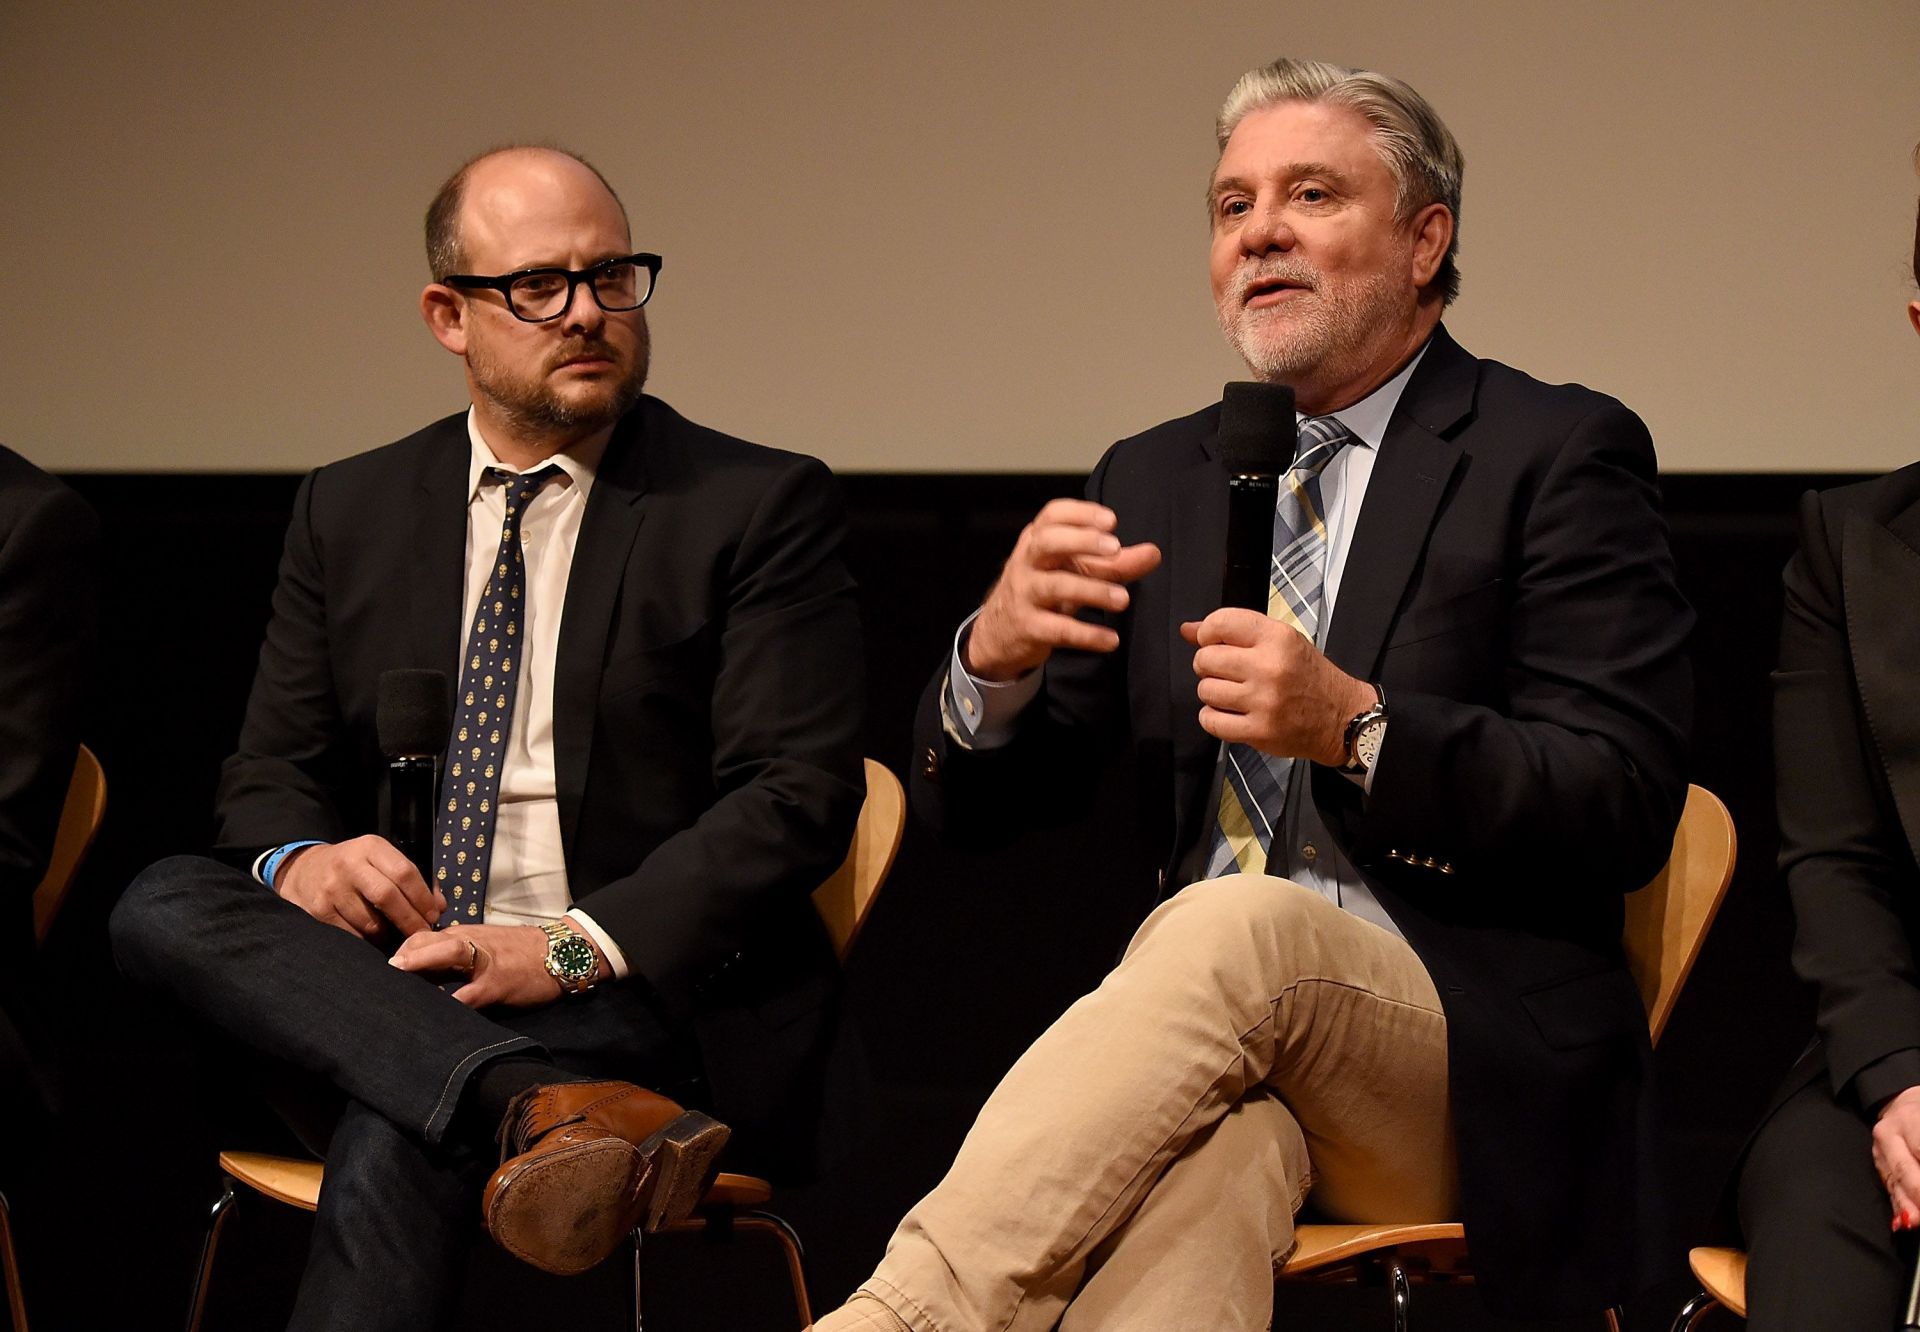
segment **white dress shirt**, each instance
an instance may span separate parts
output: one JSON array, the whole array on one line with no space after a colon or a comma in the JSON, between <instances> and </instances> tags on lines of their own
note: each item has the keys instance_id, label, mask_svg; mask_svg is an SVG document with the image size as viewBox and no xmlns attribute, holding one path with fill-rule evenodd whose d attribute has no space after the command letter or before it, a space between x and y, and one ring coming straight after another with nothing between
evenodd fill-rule
<instances>
[{"instance_id":1,"label":"white dress shirt","mask_svg":"<svg viewBox=\"0 0 1920 1332\"><path fill-rule=\"evenodd\" d=\"M1378 451L1389 422L1413 372L1425 354L1424 346L1395 376L1359 402L1332 414L1354 436L1320 475L1328 545L1323 601L1315 642L1324 650L1352 540ZM1399 935L1397 928L1332 837L1310 795L1310 762L1294 762L1278 837L1269 854L1269 871L1316 891L1345 910ZM997 748L1012 739L1020 713L1039 693L1042 675L1038 669L1009 682L991 682L972 676L965 668L962 648L975 611L955 634L945 701L950 730L962 744L975 749ZM1386 756L1385 740L1366 779L1367 786Z\"/></svg>"}]
</instances>

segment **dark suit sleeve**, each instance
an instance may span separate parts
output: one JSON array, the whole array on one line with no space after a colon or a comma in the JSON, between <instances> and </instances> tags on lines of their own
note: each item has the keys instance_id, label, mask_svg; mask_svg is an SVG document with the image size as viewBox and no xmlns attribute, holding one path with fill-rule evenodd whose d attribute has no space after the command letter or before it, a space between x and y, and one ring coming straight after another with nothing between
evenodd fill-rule
<instances>
[{"instance_id":1,"label":"dark suit sleeve","mask_svg":"<svg viewBox=\"0 0 1920 1332\"><path fill-rule=\"evenodd\" d=\"M1691 676L1684 648L1693 619L1676 583L1658 499L1652 440L1633 413L1609 400L1575 423L1527 500L1509 598L1504 676L1487 697L1471 702L1389 684L1390 722L1361 827L1375 853L1404 846L1451 860L1459 870L1504 881L1546 874L1561 884L1637 888L1664 864L1685 794L1685 738L1690 726Z\"/></svg>"},{"instance_id":2,"label":"dark suit sleeve","mask_svg":"<svg viewBox=\"0 0 1920 1332\"><path fill-rule=\"evenodd\" d=\"M1840 586L1837 551L1820 497L1811 494L1802 502L1802 546L1787 568L1779 666L1773 677L1777 808L1781 839L1780 863L1795 914L1794 967L1817 991L1816 1019L1836 1096L1870 1065L1896 1051L1920 1045L1920 984L1910 932L1916 873L1893 809L1883 804L1871 774L1879 768L1859 708Z\"/></svg>"},{"instance_id":3,"label":"dark suit sleeve","mask_svg":"<svg viewBox=\"0 0 1920 1332\"><path fill-rule=\"evenodd\" d=\"M1028 829L1064 821L1082 813L1096 791L1095 775L1127 742L1125 648L1108 654L1059 649L1043 667L1042 690L1021 714L1015 734L1006 744L987 749L965 747L945 728L942 707L949 667L944 661L924 691L915 720L915 750L909 770L913 807L923 823L950 843L979 850L1004 845ZM1115 629L1124 643L1134 620L1131 606L1124 613L1084 610L1078 618ZM1106 489L1111 450L1086 482L1085 497L1097 503L1110 503Z\"/></svg>"},{"instance_id":4,"label":"dark suit sleeve","mask_svg":"<svg viewBox=\"0 0 1920 1332\"><path fill-rule=\"evenodd\" d=\"M70 490L42 490L25 504L9 531L0 532L0 901L7 921L30 915L30 896L45 870L80 741L80 711L96 632L98 583L98 523L90 507Z\"/></svg>"},{"instance_id":5,"label":"dark suit sleeve","mask_svg":"<svg viewBox=\"0 0 1920 1332\"><path fill-rule=\"evenodd\" d=\"M838 866L846 853L864 793L860 746L865 691L862 647L854 585L841 560L846 525L837 487L825 467L810 459L784 470L767 489L744 528L727 575L717 674L712 687L713 777L718 798L693 825L661 842L632 873L582 897L577 904L617 941L630 967L675 1007L691 1007L698 983L764 928L769 903L802 901Z\"/></svg>"},{"instance_id":6,"label":"dark suit sleeve","mask_svg":"<svg viewBox=\"0 0 1920 1332\"><path fill-rule=\"evenodd\" d=\"M218 790L216 852L234 864L248 865L262 849L297 840L337 841L345 834L339 795L346 765L341 749L343 732L329 652L323 559L312 516L320 473L307 476L296 497L272 601L272 609L235 754L223 764Z\"/></svg>"}]
</instances>

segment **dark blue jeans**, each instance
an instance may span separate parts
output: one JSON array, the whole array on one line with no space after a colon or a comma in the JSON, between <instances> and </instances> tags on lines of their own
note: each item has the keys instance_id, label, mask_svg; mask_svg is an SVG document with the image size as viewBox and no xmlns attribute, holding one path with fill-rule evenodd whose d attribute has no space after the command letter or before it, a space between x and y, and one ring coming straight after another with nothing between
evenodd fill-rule
<instances>
[{"instance_id":1,"label":"dark blue jeans","mask_svg":"<svg viewBox=\"0 0 1920 1332\"><path fill-rule=\"evenodd\" d=\"M626 1079L685 1097L698 1078L691 1038L674 1030L638 984L609 983L584 996L533 1009L469 1010L430 981L387 965L389 950L314 920L241 871L208 859L176 856L147 869L125 892L109 923L116 960L132 981L167 995L241 1045L332 1085L347 1101L327 1152L327 1178L295 1317L294 1328L428 1329L442 1325L454 1302L468 1246L479 1236L479 1193L498 1156L489 1125L456 1114L474 1071L507 1053L547 1058L573 1076Z\"/></svg>"}]
</instances>

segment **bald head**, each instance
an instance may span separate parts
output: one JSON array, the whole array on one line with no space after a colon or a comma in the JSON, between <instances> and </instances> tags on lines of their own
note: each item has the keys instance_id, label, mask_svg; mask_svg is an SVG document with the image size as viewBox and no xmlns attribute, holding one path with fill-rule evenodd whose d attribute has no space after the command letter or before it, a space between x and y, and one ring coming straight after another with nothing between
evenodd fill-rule
<instances>
[{"instance_id":1,"label":"bald head","mask_svg":"<svg viewBox=\"0 0 1920 1332\"><path fill-rule=\"evenodd\" d=\"M433 280L438 282L450 274L468 272L476 222L481 226L513 225L515 209L523 215L535 199L563 199L584 207L609 201L626 229L625 207L600 171L583 157L567 150L537 145L510 145L489 150L463 163L440 187L426 213L425 234L427 255Z\"/></svg>"},{"instance_id":2,"label":"bald head","mask_svg":"<svg viewBox=\"0 0 1920 1332\"><path fill-rule=\"evenodd\" d=\"M602 176L574 154L549 148L517 146L491 151L463 165L443 187L427 214L428 250L436 279L421 293L421 313L437 342L463 359L479 432L502 460L524 465L604 433L638 400L647 375L650 345L644 312L637 307L608 309L602 302L599 269L634 258L626 212ZM505 283L448 285L440 278L497 278L533 269L564 275L565 305L529 318L514 307Z\"/></svg>"}]
</instances>

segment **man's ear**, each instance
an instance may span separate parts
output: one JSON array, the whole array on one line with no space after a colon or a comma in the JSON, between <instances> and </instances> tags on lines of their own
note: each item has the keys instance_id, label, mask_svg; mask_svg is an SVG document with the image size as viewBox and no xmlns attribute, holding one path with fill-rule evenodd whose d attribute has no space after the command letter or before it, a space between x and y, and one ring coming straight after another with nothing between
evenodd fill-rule
<instances>
[{"instance_id":1,"label":"man's ear","mask_svg":"<svg viewBox=\"0 0 1920 1332\"><path fill-rule=\"evenodd\" d=\"M468 306L464 298L453 289L435 282L424 289L421 298L421 313L432 335L449 352L464 357L467 350L468 335L466 319Z\"/></svg>"},{"instance_id":2,"label":"man's ear","mask_svg":"<svg viewBox=\"0 0 1920 1332\"><path fill-rule=\"evenodd\" d=\"M1909 318L1917 333L1920 333L1920 299L1909 303L1908 310Z\"/></svg>"},{"instance_id":3,"label":"man's ear","mask_svg":"<svg viewBox=\"0 0 1920 1332\"><path fill-rule=\"evenodd\" d=\"M1450 209L1442 203L1433 203L1420 210L1410 222L1413 239L1412 254L1412 276L1416 288L1425 288L1433 281L1450 248L1454 232L1454 220Z\"/></svg>"}]
</instances>

